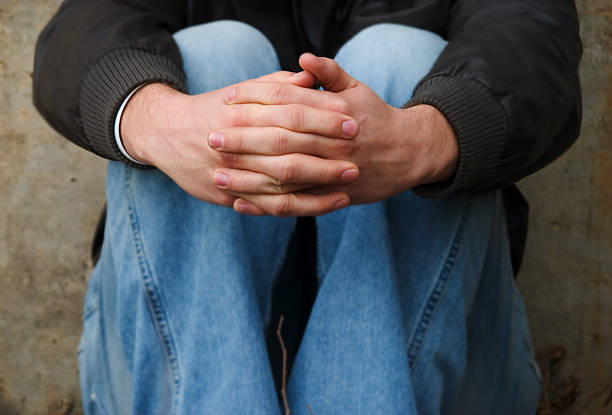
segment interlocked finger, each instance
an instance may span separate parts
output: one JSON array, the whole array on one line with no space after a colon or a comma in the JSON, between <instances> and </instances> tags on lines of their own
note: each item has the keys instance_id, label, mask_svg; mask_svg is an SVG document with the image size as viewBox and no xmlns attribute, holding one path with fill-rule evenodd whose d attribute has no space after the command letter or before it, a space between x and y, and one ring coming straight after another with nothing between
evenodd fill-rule
<instances>
[{"instance_id":1,"label":"interlocked finger","mask_svg":"<svg viewBox=\"0 0 612 415\"><path fill-rule=\"evenodd\" d=\"M299 104L275 105L249 104L238 104L229 106L232 110L227 113L228 121L232 127L278 127L297 132L316 134L332 138L353 138L359 133L359 125L355 120L348 116L335 111L317 108Z\"/></svg>"},{"instance_id":2,"label":"interlocked finger","mask_svg":"<svg viewBox=\"0 0 612 415\"><path fill-rule=\"evenodd\" d=\"M227 190L233 193L268 194L275 195L289 193L307 189L314 186L310 184L282 184L277 180L270 177L264 174L244 170L226 169L217 169L214 174L214 182L219 188Z\"/></svg>"},{"instance_id":3,"label":"interlocked finger","mask_svg":"<svg viewBox=\"0 0 612 415\"><path fill-rule=\"evenodd\" d=\"M279 71L251 80L242 83L246 83L255 81L264 82L283 82L288 83L302 87L307 88L312 88L315 83L315 79L313 75L308 72L304 71L296 73L288 71ZM236 85L231 86L235 87Z\"/></svg>"},{"instance_id":4,"label":"interlocked finger","mask_svg":"<svg viewBox=\"0 0 612 415\"><path fill-rule=\"evenodd\" d=\"M219 151L235 153L269 155L281 155L295 153L299 153L328 158L340 158L345 159L349 156L353 146L353 140L330 138L319 135L306 133L297 133L283 128L271 127L254 128L250 127L237 127L229 129L219 129L210 134L208 138L209 147Z\"/></svg>"},{"instance_id":5,"label":"interlocked finger","mask_svg":"<svg viewBox=\"0 0 612 415\"><path fill-rule=\"evenodd\" d=\"M259 81L249 81L241 83L233 87L233 91L230 89L226 95L226 104L256 103L268 105L298 104L339 112L345 114L350 115L350 105L338 94L326 91L298 86L287 82L274 82L258 80Z\"/></svg>"},{"instance_id":6,"label":"interlocked finger","mask_svg":"<svg viewBox=\"0 0 612 415\"><path fill-rule=\"evenodd\" d=\"M262 173L276 180L278 185L285 184L336 184L349 183L355 180L359 173L357 166L352 163L341 160L330 160L302 154L290 154L279 156L267 156L246 154L224 153L219 153L221 160L221 165L227 168L245 170Z\"/></svg>"},{"instance_id":7,"label":"interlocked finger","mask_svg":"<svg viewBox=\"0 0 612 415\"><path fill-rule=\"evenodd\" d=\"M302 193L291 193L280 195L239 194L234 204L234 209L240 213L255 215L269 214L279 217L310 216L319 216L348 206L349 202L348 196L344 193L335 192L322 195L313 195Z\"/></svg>"}]
</instances>

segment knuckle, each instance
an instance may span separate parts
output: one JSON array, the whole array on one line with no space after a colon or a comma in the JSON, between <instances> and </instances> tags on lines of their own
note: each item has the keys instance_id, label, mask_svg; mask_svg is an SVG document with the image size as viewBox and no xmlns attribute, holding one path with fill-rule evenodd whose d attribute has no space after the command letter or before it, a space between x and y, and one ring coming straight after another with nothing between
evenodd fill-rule
<instances>
[{"instance_id":1,"label":"knuckle","mask_svg":"<svg viewBox=\"0 0 612 415\"><path fill-rule=\"evenodd\" d=\"M303 110L300 106L292 105L289 111L289 120L291 127L295 129L300 130L304 124L305 115Z\"/></svg>"},{"instance_id":2,"label":"knuckle","mask_svg":"<svg viewBox=\"0 0 612 415\"><path fill-rule=\"evenodd\" d=\"M272 184L272 193L274 194L281 195L285 193L286 193L286 186L280 183L276 182Z\"/></svg>"},{"instance_id":3,"label":"knuckle","mask_svg":"<svg viewBox=\"0 0 612 415\"><path fill-rule=\"evenodd\" d=\"M286 85L280 84L278 84L273 86L270 92L270 98L272 102L283 103L281 102L286 102L289 95L289 91Z\"/></svg>"},{"instance_id":4,"label":"knuckle","mask_svg":"<svg viewBox=\"0 0 612 415\"><path fill-rule=\"evenodd\" d=\"M289 157L285 157L282 161L280 166L280 170L278 178L282 183L288 182L294 179L296 175L297 171L297 167L296 163L294 159Z\"/></svg>"},{"instance_id":5,"label":"knuckle","mask_svg":"<svg viewBox=\"0 0 612 415\"><path fill-rule=\"evenodd\" d=\"M336 112L328 112L325 116L324 120L319 128L324 132L324 134L330 137L341 137L342 131L341 125L344 120L344 116Z\"/></svg>"},{"instance_id":6,"label":"knuckle","mask_svg":"<svg viewBox=\"0 0 612 415\"><path fill-rule=\"evenodd\" d=\"M320 175L321 183L330 183L333 179L333 175L331 174L331 170L328 166L324 165L321 170Z\"/></svg>"},{"instance_id":7,"label":"knuckle","mask_svg":"<svg viewBox=\"0 0 612 415\"><path fill-rule=\"evenodd\" d=\"M293 204L290 195L284 195L278 197L276 202L273 208L273 215L279 217L284 217L290 215L292 211Z\"/></svg>"},{"instance_id":8,"label":"knuckle","mask_svg":"<svg viewBox=\"0 0 612 415\"><path fill-rule=\"evenodd\" d=\"M289 141L287 132L283 129L279 129L276 138L274 145L274 151L278 154L287 154L288 152L288 141Z\"/></svg>"},{"instance_id":9,"label":"knuckle","mask_svg":"<svg viewBox=\"0 0 612 415\"><path fill-rule=\"evenodd\" d=\"M248 123L249 115L249 110L243 107L246 106L242 105L239 107L235 107L230 110L229 114L229 123L233 126L242 126Z\"/></svg>"},{"instance_id":10,"label":"knuckle","mask_svg":"<svg viewBox=\"0 0 612 415\"><path fill-rule=\"evenodd\" d=\"M282 181L279 179L275 178L271 178L271 182L272 186L279 187L283 185Z\"/></svg>"},{"instance_id":11,"label":"knuckle","mask_svg":"<svg viewBox=\"0 0 612 415\"><path fill-rule=\"evenodd\" d=\"M349 115L350 113L350 106L347 101L343 99L339 99L335 104L335 106L334 110L341 113Z\"/></svg>"},{"instance_id":12,"label":"knuckle","mask_svg":"<svg viewBox=\"0 0 612 415\"><path fill-rule=\"evenodd\" d=\"M239 154L227 152L224 152L219 154L220 159L222 164L227 167L233 167L238 165L241 158Z\"/></svg>"},{"instance_id":13,"label":"knuckle","mask_svg":"<svg viewBox=\"0 0 612 415\"><path fill-rule=\"evenodd\" d=\"M234 146L238 152L244 152L245 150L245 142L243 133L242 132L238 134L237 133ZM228 147L231 146L233 140L229 139L228 140Z\"/></svg>"},{"instance_id":14,"label":"knuckle","mask_svg":"<svg viewBox=\"0 0 612 415\"><path fill-rule=\"evenodd\" d=\"M287 188L280 180L275 178L271 178L269 185L270 189L270 193L279 195L287 193Z\"/></svg>"},{"instance_id":15,"label":"knuckle","mask_svg":"<svg viewBox=\"0 0 612 415\"><path fill-rule=\"evenodd\" d=\"M334 139L332 143L332 149L334 154L337 154L342 156L346 156L351 154L352 152L353 146L351 141L343 139Z\"/></svg>"}]
</instances>

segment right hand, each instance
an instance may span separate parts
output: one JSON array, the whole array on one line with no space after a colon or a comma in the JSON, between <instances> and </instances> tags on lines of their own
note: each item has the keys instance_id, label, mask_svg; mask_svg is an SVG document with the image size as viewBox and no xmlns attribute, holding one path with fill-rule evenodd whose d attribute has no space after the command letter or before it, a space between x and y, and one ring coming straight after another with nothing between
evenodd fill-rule
<instances>
[{"instance_id":1,"label":"right hand","mask_svg":"<svg viewBox=\"0 0 612 415\"><path fill-rule=\"evenodd\" d=\"M271 212L278 216L299 216L305 214L323 214L348 205L348 195L336 191L324 197L292 192L326 184L344 184L342 172L358 169L353 163L340 160L329 160L301 154L269 156L217 152L209 147L208 140L210 132L225 128L242 127L260 127L270 133L271 138L284 135L283 130L321 135L341 139L352 139L341 131L343 122L353 118L335 110L333 103L323 103L320 108L304 105L227 105L229 87L194 96L186 95L160 83L153 83L142 87L132 96L123 113L120 129L123 144L127 152L136 159L156 167L165 173L188 193L201 200L225 206L232 206L237 198L232 193L219 187L218 168L242 170L249 180L260 184L262 194L286 194L286 199L300 197L299 203L279 204L278 210ZM280 82L293 84L297 87L311 87L314 81L310 74L303 72L295 76L288 72L278 72L267 76L246 82L265 82L272 94L281 89L274 87ZM244 129L257 132L256 128Z\"/></svg>"}]
</instances>

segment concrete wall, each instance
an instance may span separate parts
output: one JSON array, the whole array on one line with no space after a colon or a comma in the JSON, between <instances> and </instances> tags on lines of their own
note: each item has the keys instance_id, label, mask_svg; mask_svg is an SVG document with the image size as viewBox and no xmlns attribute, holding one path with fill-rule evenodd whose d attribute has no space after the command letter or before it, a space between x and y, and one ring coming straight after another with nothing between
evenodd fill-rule
<instances>
[{"instance_id":1,"label":"concrete wall","mask_svg":"<svg viewBox=\"0 0 612 415\"><path fill-rule=\"evenodd\" d=\"M88 248L99 211L104 202L104 162L71 144L52 131L39 116L31 102L31 76L34 45L39 32L60 4L59 0L0 0L0 213L0 339L0 415L61 414L71 406L78 405L79 392L77 375L76 350L80 333L80 318L86 279L89 273Z\"/></svg>"},{"instance_id":2,"label":"concrete wall","mask_svg":"<svg viewBox=\"0 0 612 415\"><path fill-rule=\"evenodd\" d=\"M104 201L104 162L60 138L42 121L32 106L30 89L33 47L37 35L59 4L59 0L0 0L0 147L0 362L0 415L81 414L77 376L76 349L80 332L80 313L87 275L90 271L89 244L99 210ZM612 403L602 406L612 391L612 206L612 7L608 0L580 0L579 4L585 51L581 72L584 89L584 122L582 136L578 143L556 163L521 183L533 206L527 256L519 280L528 307L534 339L546 377L546 395L540 413L559 413L567 405L566 413L596 414L611 413Z\"/></svg>"},{"instance_id":3,"label":"concrete wall","mask_svg":"<svg viewBox=\"0 0 612 415\"><path fill-rule=\"evenodd\" d=\"M549 376L545 387L553 413L561 407L569 406L568 414L612 414L612 2L608 0L578 0L584 51L580 72L583 90L583 123L580 139L567 153L550 166L519 183L531 204L531 221L524 268L519 276L518 283L527 305L536 350L540 351L540 366Z\"/></svg>"}]
</instances>

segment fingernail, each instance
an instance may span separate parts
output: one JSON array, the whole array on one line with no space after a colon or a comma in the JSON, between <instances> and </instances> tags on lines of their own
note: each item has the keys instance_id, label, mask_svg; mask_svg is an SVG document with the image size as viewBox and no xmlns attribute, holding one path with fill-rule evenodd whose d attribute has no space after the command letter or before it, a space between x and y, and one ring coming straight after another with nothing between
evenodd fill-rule
<instances>
[{"instance_id":1,"label":"fingernail","mask_svg":"<svg viewBox=\"0 0 612 415\"><path fill-rule=\"evenodd\" d=\"M346 207L348 204L348 200L344 198L339 200L334 204L334 208L336 209L340 209Z\"/></svg>"},{"instance_id":2,"label":"fingernail","mask_svg":"<svg viewBox=\"0 0 612 415\"><path fill-rule=\"evenodd\" d=\"M342 132L348 136L353 136L357 133L358 127L357 123L353 120L347 120L342 123Z\"/></svg>"},{"instance_id":3,"label":"fingernail","mask_svg":"<svg viewBox=\"0 0 612 415\"><path fill-rule=\"evenodd\" d=\"M218 149L222 147L224 143L224 136L220 133L216 132L212 132L214 133L209 134L208 139L209 146L215 149Z\"/></svg>"},{"instance_id":4,"label":"fingernail","mask_svg":"<svg viewBox=\"0 0 612 415\"><path fill-rule=\"evenodd\" d=\"M218 186L224 188L228 186L229 180L228 175L223 172L218 171L220 172L215 172L214 177L214 183Z\"/></svg>"},{"instance_id":5,"label":"fingernail","mask_svg":"<svg viewBox=\"0 0 612 415\"><path fill-rule=\"evenodd\" d=\"M238 200L235 205L235 210L239 212L239 213L243 213L243 214L248 212L248 203L242 200Z\"/></svg>"},{"instance_id":6,"label":"fingernail","mask_svg":"<svg viewBox=\"0 0 612 415\"><path fill-rule=\"evenodd\" d=\"M233 98L234 98L235 94L235 88L233 87L226 89L226 93L225 97L226 103L230 103Z\"/></svg>"},{"instance_id":7,"label":"fingernail","mask_svg":"<svg viewBox=\"0 0 612 415\"><path fill-rule=\"evenodd\" d=\"M358 175L358 171L355 169L351 168L344 171L343 170L342 177L341 175L343 181L347 182L351 182L356 179Z\"/></svg>"}]
</instances>

